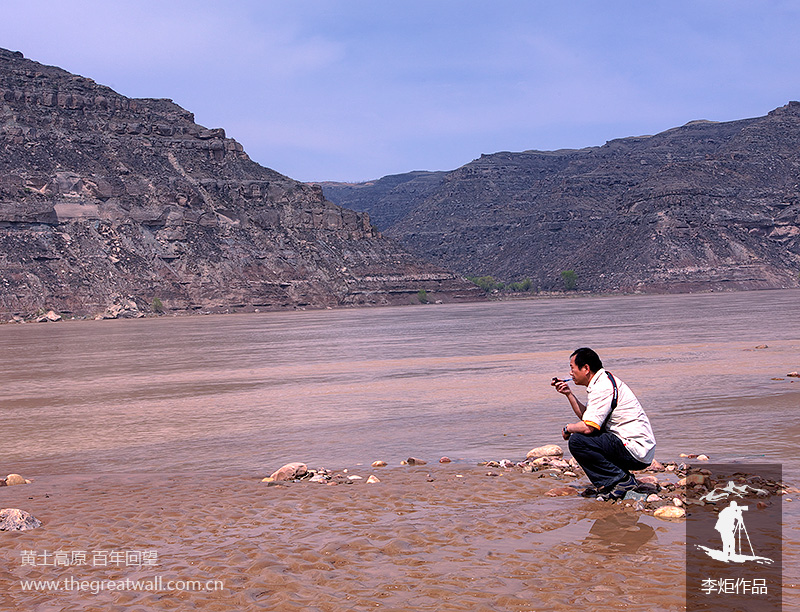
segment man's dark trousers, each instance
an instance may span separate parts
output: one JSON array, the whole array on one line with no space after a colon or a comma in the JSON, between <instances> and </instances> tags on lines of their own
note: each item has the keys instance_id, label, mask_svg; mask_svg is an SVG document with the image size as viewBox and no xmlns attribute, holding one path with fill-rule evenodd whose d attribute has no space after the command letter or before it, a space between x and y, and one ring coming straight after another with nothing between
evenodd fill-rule
<instances>
[{"instance_id":1,"label":"man's dark trousers","mask_svg":"<svg viewBox=\"0 0 800 612\"><path fill-rule=\"evenodd\" d=\"M568 441L568 446L571 454L580 465L595 488L600 489L611 486L626 478L631 470L642 470L650 465L634 458L615 434L608 432L598 432L590 434L572 433Z\"/></svg>"}]
</instances>

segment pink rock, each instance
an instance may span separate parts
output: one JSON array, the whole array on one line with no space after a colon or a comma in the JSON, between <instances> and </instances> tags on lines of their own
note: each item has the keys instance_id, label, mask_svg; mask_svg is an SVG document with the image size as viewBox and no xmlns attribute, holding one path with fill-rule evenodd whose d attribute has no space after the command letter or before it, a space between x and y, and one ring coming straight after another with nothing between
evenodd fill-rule
<instances>
[{"instance_id":1,"label":"pink rock","mask_svg":"<svg viewBox=\"0 0 800 612\"><path fill-rule=\"evenodd\" d=\"M445 456L441 458L440 458L439 462L442 463L449 463L452 461L449 457Z\"/></svg>"},{"instance_id":2,"label":"pink rock","mask_svg":"<svg viewBox=\"0 0 800 612\"><path fill-rule=\"evenodd\" d=\"M678 481L679 486L705 485L707 481L707 477L703 474L697 473L693 473L686 476L686 477Z\"/></svg>"},{"instance_id":3,"label":"pink rock","mask_svg":"<svg viewBox=\"0 0 800 612\"><path fill-rule=\"evenodd\" d=\"M270 477L273 481L286 481L295 479L304 475L307 473L308 469L306 464L298 462L293 462L283 466L273 473Z\"/></svg>"}]
</instances>

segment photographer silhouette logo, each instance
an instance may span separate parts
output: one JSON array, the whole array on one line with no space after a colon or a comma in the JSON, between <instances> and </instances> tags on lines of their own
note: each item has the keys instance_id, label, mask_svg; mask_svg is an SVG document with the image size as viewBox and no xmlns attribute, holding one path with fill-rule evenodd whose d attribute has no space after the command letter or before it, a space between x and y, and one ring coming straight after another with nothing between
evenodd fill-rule
<instances>
[{"instance_id":1,"label":"photographer silhouette logo","mask_svg":"<svg viewBox=\"0 0 800 612\"><path fill-rule=\"evenodd\" d=\"M736 500L732 500L729 505L720 512L714 528L720 534L722 542L722 549L720 550L698 545L710 558L727 563L744 563L748 561L752 561L762 564L773 563L772 559L756 555L750 538L744 523L743 512L748 510L748 506L737 504ZM741 498L749 492L767 495L766 491L744 485L738 486L731 481L724 488L715 490L703 496L700 500L715 502L733 496Z\"/></svg>"}]
</instances>

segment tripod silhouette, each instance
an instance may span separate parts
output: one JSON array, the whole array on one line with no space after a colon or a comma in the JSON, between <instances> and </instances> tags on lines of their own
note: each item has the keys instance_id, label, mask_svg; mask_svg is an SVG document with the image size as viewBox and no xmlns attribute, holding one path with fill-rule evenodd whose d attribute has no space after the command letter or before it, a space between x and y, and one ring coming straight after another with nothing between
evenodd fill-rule
<instances>
[{"instance_id":1,"label":"tripod silhouette","mask_svg":"<svg viewBox=\"0 0 800 612\"><path fill-rule=\"evenodd\" d=\"M733 554L744 555L745 553L742 548L742 535L744 533L751 556L755 556L754 550L741 513L742 510L747 510L747 506L739 509L737 516L735 517L734 530L733 536L737 546L733 549Z\"/></svg>"},{"instance_id":2,"label":"tripod silhouette","mask_svg":"<svg viewBox=\"0 0 800 612\"><path fill-rule=\"evenodd\" d=\"M748 506L739 506L734 499L729 506L721 511L714 528L720 533L723 547L721 551L698 545L700 549L704 550L710 557L720 561L741 563L747 561L755 561L759 563L772 563L773 560L755 555L753 546L743 520L743 512L748 510ZM749 549L749 554L746 554L742 547L743 539L745 540Z\"/></svg>"}]
</instances>

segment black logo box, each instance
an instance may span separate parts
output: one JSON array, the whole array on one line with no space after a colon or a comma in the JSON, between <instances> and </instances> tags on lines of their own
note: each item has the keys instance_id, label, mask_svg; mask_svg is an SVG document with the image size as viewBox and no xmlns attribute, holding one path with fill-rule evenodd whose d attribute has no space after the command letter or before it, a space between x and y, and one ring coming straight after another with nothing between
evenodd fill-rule
<instances>
[{"instance_id":1,"label":"black logo box","mask_svg":"<svg viewBox=\"0 0 800 612\"><path fill-rule=\"evenodd\" d=\"M782 466L778 464L704 464L699 463L689 466L686 487L686 612L780 612L782 607Z\"/></svg>"}]
</instances>

